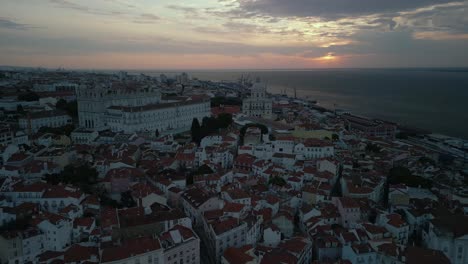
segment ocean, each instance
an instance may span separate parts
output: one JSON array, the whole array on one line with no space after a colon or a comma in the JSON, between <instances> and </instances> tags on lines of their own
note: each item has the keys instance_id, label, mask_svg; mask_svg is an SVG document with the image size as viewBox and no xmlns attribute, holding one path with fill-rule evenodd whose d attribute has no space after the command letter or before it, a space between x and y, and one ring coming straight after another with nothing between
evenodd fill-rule
<instances>
[{"instance_id":1,"label":"ocean","mask_svg":"<svg viewBox=\"0 0 468 264\"><path fill-rule=\"evenodd\" d=\"M313 100L317 100L318 104L331 109L336 108L347 110L355 114L396 122L403 125L431 131L437 133L468 139L468 69L322 69L318 70L270 70L206 71L186 71L190 76L205 80L219 81L226 80L236 81L241 75L250 76L253 81L258 77L267 84L270 93L282 93L285 89L288 95L294 95L294 87L298 97L308 97ZM164 72L169 76L177 72ZM152 72L153 75L161 72Z\"/></svg>"}]
</instances>

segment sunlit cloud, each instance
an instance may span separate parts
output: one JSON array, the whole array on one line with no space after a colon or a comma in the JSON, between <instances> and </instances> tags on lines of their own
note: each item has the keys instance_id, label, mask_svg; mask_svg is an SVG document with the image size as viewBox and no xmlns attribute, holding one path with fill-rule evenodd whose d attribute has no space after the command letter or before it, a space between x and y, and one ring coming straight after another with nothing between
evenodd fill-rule
<instances>
[{"instance_id":1,"label":"sunlit cloud","mask_svg":"<svg viewBox=\"0 0 468 264\"><path fill-rule=\"evenodd\" d=\"M447 40L468 40L468 33L462 34L457 34L446 32L431 31L427 32L415 32L413 35L415 39L436 40L440 41Z\"/></svg>"},{"instance_id":2,"label":"sunlit cloud","mask_svg":"<svg viewBox=\"0 0 468 264\"><path fill-rule=\"evenodd\" d=\"M68 64L78 67L137 67L138 62L144 67L195 67L198 62L201 67L232 68L255 67L262 68L341 67L401 66L427 64L427 51L437 54L445 50L445 57L435 58L430 62L436 65L467 65L466 56L460 56L468 46L468 1L438 0L404 0L386 1L364 0L349 1L335 0L297 0L293 1L271 0L170 0L148 1L112 0L45 0L41 1L10 1L3 3L0 12L0 54L3 63L26 65L28 60L44 64L62 66ZM158 63L153 62L150 58L158 59Z\"/></svg>"}]
</instances>

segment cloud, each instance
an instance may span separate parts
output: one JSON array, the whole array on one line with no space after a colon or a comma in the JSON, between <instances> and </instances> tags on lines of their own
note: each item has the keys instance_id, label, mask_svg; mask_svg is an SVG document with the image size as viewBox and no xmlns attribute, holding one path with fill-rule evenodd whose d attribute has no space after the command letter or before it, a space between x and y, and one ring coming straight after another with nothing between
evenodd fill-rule
<instances>
[{"instance_id":1,"label":"cloud","mask_svg":"<svg viewBox=\"0 0 468 264\"><path fill-rule=\"evenodd\" d=\"M142 13L142 14L135 18L134 23L143 24L150 24L155 23L155 22L160 20L161 18L158 16L153 14L147 13Z\"/></svg>"},{"instance_id":2,"label":"cloud","mask_svg":"<svg viewBox=\"0 0 468 264\"><path fill-rule=\"evenodd\" d=\"M301 54L307 51L313 52L310 46L280 45L275 46L246 44L244 43L224 41L196 41L175 39L163 37L119 38L111 38L93 39L73 37L54 37L34 36L7 34L0 39L0 50L22 53L37 54L54 56L85 55L105 53L150 53L173 54L210 54L230 56L256 56L262 53L276 54L288 56ZM326 50L321 50L316 54L323 54Z\"/></svg>"},{"instance_id":3,"label":"cloud","mask_svg":"<svg viewBox=\"0 0 468 264\"><path fill-rule=\"evenodd\" d=\"M199 14L199 10L196 8L187 6L177 5L171 4L173 5L167 5L166 8L180 12L184 13L187 16L191 18L200 18Z\"/></svg>"},{"instance_id":4,"label":"cloud","mask_svg":"<svg viewBox=\"0 0 468 264\"><path fill-rule=\"evenodd\" d=\"M342 17L367 15L381 13L392 13L419 8L439 4L454 2L454 0L292 0L288 1L280 0L237 0L239 8L248 14L253 12L259 14L284 17L320 17L330 19Z\"/></svg>"},{"instance_id":5,"label":"cloud","mask_svg":"<svg viewBox=\"0 0 468 264\"><path fill-rule=\"evenodd\" d=\"M429 31L427 32L416 32L412 35L415 39L428 40L445 41L443 40L468 40L468 33L461 33L457 34L446 32L433 31Z\"/></svg>"},{"instance_id":6,"label":"cloud","mask_svg":"<svg viewBox=\"0 0 468 264\"><path fill-rule=\"evenodd\" d=\"M142 18L148 20L158 20L161 18L157 16L156 15L147 13L144 13L139 16Z\"/></svg>"},{"instance_id":7,"label":"cloud","mask_svg":"<svg viewBox=\"0 0 468 264\"><path fill-rule=\"evenodd\" d=\"M29 28L31 27L29 25L17 23L11 20L4 18L0 17L0 28L10 29L19 30L25 30Z\"/></svg>"},{"instance_id":8,"label":"cloud","mask_svg":"<svg viewBox=\"0 0 468 264\"><path fill-rule=\"evenodd\" d=\"M120 11L116 11L102 8L92 8L88 6L79 4L76 3L68 0L50 0L51 4L52 2L56 7L60 8L67 9L92 15L107 16L117 17L124 16L127 14L125 13ZM133 8L127 5L126 7L129 8ZM111 2L116 3L118 2L113 1L109 1Z\"/></svg>"}]
</instances>

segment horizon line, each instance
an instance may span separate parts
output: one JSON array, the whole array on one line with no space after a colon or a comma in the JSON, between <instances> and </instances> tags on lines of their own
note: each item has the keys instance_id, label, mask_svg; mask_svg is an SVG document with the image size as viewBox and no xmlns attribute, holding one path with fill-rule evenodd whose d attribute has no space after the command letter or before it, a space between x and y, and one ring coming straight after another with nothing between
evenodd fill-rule
<instances>
[{"instance_id":1,"label":"horizon line","mask_svg":"<svg viewBox=\"0 0 468 264\"><path fill-rule=\"evenodd\" d=\"M325 70L362 70L360 69L369 70L387 70L385 69L394 70L402 69L415 70L422 69L426 70L433 69L454 69L468 70L468 66L416 66L398 67L394 66L384 67L323 67L301 68L222 68L224 69L216 68L98 68L92 69L94 68L69 67L69 68L61 66L57 67L33 66L0 65L0 71L4 68L11 68L38 69L56 71L60 70L67 71L161 71L165 72L170 71L216 71L220 72L225 71L302 71Z\"/></svg>"}]
</instances>

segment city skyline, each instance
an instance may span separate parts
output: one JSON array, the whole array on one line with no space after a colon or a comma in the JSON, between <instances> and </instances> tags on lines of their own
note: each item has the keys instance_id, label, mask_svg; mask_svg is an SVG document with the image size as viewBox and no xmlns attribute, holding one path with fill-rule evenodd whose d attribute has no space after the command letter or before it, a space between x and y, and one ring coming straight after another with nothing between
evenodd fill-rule
<instances>
[{"instance_id":1,"label":"city skyline","mask_svg":"<svg viewBox=\"0 0 468 264\"><path fill-rule=\"evenodd\" d=\"M362 0L350 2L339 0L326 1L320 0L304 1L256 0L131 1L117 0L93 1L63 0L35 1L20 0L16 1L2 1L0 15L0 65L64 68L97 69L282 69L380 67L467 67L468 56L465 51L468 47L468 1L432 0L402 1L376 1Z\"/></svg>"}]
</instances>

